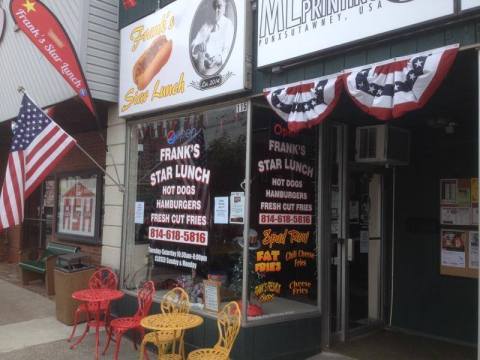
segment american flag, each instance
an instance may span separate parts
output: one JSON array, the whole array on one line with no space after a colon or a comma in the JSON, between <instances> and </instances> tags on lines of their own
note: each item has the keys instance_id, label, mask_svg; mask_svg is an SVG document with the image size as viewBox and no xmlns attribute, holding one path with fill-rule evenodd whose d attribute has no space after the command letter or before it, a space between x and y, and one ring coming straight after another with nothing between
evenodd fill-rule
<instances>
[{"instance_id":1,"label":"american flag","mask_svg":"<svg viewBox=\"0 0 480 360\"><path fill-rule=\"evenodd\" d=\"M24 202L62 158L77 142L64 131L37 106L33 102L28 96L24 95L17 119L12 124L13 137L4 180L0 197L0 230L19 224L23 221L24 211Z\"/></svg>"}]
</instances>

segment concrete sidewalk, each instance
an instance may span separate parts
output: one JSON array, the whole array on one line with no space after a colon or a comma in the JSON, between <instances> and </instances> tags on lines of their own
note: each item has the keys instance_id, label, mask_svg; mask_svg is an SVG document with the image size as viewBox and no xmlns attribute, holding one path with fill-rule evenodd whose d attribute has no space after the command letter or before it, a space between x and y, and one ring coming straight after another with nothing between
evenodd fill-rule
<instances>
[{"instance_id":1,"label":"concrete sidewalk","mask_svg":"<svg viewBox=\"0 0 480 360\"><path fill-rule=\"evenodd\" d=\"M33 359L44 360L58 360L62 359L77 360L90 359L94 358L95 338L93 330L75 350L70 350L67 340L73 328L58 321L55 316L55 302L50 299L0 279L0 360L29 360ZM124 338L121 345L119 358L127 360L139 359L139 353L133 349L132 343L128 338ZM115 344L112 342L106 355L101 358L107 360L113 359ZM102 332L100 341L100 349L103 350L106 333ZM81 334L85 325L81 324L77 329L77 335Z\"/></svg>"}]
</instances>

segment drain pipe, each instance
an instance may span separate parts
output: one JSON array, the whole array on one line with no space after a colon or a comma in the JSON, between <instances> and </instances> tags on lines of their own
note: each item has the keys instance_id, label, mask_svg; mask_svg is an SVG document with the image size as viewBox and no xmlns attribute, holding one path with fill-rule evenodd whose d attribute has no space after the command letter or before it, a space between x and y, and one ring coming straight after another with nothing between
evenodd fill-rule
<instances>
[{"instance_id":1,"label":"drain pipe","mask_svg":"<svg viewBox=\"0 0 480 360\"><path fill-rule=\"evenodd\" d=\"M392 327L393 308L394 282L394 267L395 263L394 259L395 255L395 217L396 211L395 213L396 199L396 168L397 167L393 166L392 181L392 229L391 240L392 238L391 245L391 283L390 302L390 306L389 327Z\"/></svg>"}]
</instances>

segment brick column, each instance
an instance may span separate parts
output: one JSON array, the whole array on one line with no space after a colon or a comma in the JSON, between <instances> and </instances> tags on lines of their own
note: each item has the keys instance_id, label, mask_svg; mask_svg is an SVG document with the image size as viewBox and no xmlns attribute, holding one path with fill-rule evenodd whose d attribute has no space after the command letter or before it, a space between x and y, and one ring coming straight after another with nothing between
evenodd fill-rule
<instances>
[{"instance_id":1,"label":"brick column","mask_svg":"<svg viewBox=\"0 0 480 360\"><path fill-rule=\"evenodd\" d=\"M105 175L104 196L104 201L103 236L102 257L101 261L102 265L108 266L120 270L122 237L123 209L124 195L112 181ZM109 108L108 117L107 140L108 151L106 159L106 172L115 179L117 179L117 174L113 165L114 162L122 185L124 185L126 137L126 124L125 120L118 117L118 105L114 104Z\"/></svg>"}]
</instances>

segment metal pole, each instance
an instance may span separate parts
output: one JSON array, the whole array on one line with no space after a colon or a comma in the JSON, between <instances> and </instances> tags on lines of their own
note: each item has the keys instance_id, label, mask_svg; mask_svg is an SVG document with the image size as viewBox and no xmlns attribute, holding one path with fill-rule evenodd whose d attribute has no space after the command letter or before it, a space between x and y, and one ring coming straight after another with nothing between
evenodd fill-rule
<instances>
[{"instance_id":1,"label":"metal pole","mask_svg":"<svg viewBox=\"0 0 480 360\"><path fill-rule=\"evenodd\" d=\"M125 192L125 191L124 187L120 184L111 176L107 173L106 169L103 168L83 147L76 142L76 144L77 148L83 152L102 172L118 187L121 192Z\"/></svg>"},{"instance_id":2,"label":"metal pole","mask_svg":"<svg viewBox=\"0 0 480 360\"><path fill-rule=\"evenodd\" d=\"M107 173L106 169L103 168L84 148L79 145L77 141L75 143L78 149L82 151L108 178L110 178L114 184L118 187L121 192L125 192L125 191L124 187L120 184ZM18 86L17 90L21 95L26 94L26 89L22 86ZM115 167L115 171L117 172L117 176L118 178L118 174L115 163L112 156L112 161ZM105 141L102 135L100 133L100 137L101 137L103 141ZM28 98L33 101L30 97ZM99 129L99 134L100 132L100 127Z\"/></svg>"},{"instance_id":3,"label":"metal pole","mask_svg":"<svg viewBox=\"0 0 480 360\"><path fill-rule=\"evenodd\" d=\"M242 283L242 306L241 310L242 314L242 323L245 324L247 320L247 313L249 297L248 295L249 288L248 283L249 279L248 275L250 270L249 267L249 246L250 212L249 214L250 206L251 166L252 148L251 150L252 134L252 104L250 100L248 100L247 117L247 122L246 153L245 178L245 185L244 189L245 193L244 212L243 251L243 260Z\"/></svg>"}]
</instances>

